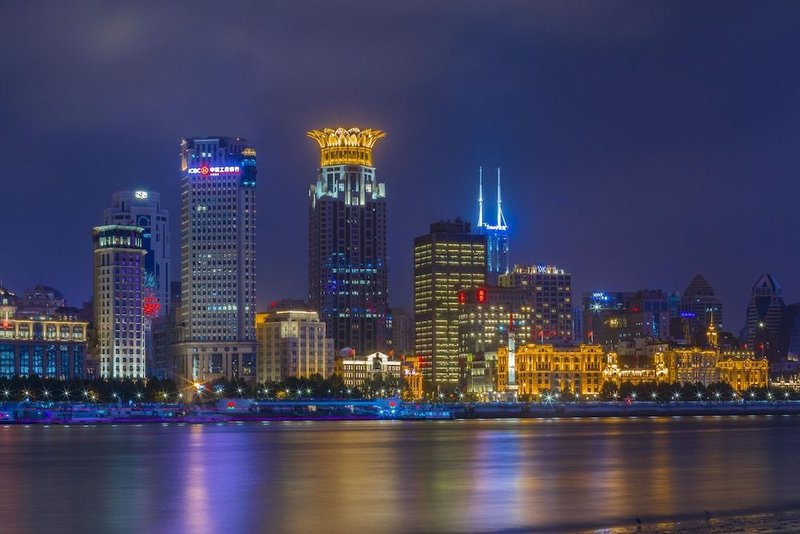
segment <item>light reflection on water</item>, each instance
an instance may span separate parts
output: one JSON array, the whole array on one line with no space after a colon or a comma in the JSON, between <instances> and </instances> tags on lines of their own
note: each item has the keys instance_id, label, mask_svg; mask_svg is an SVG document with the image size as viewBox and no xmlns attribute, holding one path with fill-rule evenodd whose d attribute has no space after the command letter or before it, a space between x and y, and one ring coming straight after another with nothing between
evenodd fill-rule
<instances>
[{"instance_id":1,"label":"light reflection on water","mask_svg":"<svg viewBox=\"0 0 800 534\"><path fill-rule=\"evenodd\" d=\"M409 422L280 422L224 425L58 426L1 426L0 433L0 522L4 532L59 531L138 532L309 532L484 531L516 529L568 530L631 523L635 517L701 517L706 509L718 514L797 505L800 487L795 458L800 436L800 417L752 417L744 418L679 418Z\"/></svg>"}]
</instances>

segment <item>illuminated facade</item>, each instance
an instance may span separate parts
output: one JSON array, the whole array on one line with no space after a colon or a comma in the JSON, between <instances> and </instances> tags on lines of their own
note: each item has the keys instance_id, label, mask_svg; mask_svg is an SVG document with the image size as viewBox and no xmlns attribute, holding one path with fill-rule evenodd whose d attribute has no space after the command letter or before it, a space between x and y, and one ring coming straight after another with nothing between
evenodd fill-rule
<instances>
[{"instance_id":1,"label":"illuminated facade","mask_svg":"<svg viewBox=\"0 0 800 534\"><path fill-rule=\"evenodd\" d=\"M174 372L178 377L191 382L221 379L255 379L255 306L256 290L255 235L256 205L256 151L245 139L232 137L201 137L182 140L180 148L181 196L181 301L182 343L173 349Z\"/></svg>"},{"instance_id":2,"label":"illuminated facade","mask_svg":"<svg viewBox=\"0 0 800 534\"><path fill-rule=\"evenodd\" d=\"M571 273L559 267L543 265L515 265L511 271L499 277L499 285L503 287L510 287L524 289L530 293L530 305L533 311L531 326L531 330L536 337L545 340L559 339L567 341L573 341L575 335L573 328L572 294Z\"/></svg>"},{"instance_id":3,"label":"illuminated facade","mask_svg":"<svg viewBox=\"0 0 800 534\"><path fill-rule=\"evenodd\" d=\"M318 311L337 350L349 347L359 354L382 349L387 342L388 283L385 184L377 181L371 153L377 141L386 135L381 130L338 129L311 130L307 135L318 142L321 155L317 178L309 191L309 301L312 308Z\"/></svg>"},{"instance_id":4,"label":"illuminated facade","mask_svg":"<svg viewBox=\"0 0 800 534\"><path fill-rule=\"evenodd\" d=\"M628 381L634 385L657 382L692 384L700 383L706 386L721 381L727 382L734 390L742 391L752 387L766 387L769 369L768 360L761 358L757 358L753 352L744 351L732 352L721 352L715 348L706 349L692 348L678 348L655 353L640 366L627 366L620 364L616 353L609 353L604 360L603 379L618 386Z\"/></svg>"},{"instance_id":5,"label":"illuminated facade","mask_svg":"<svg viewBox=\"0 0 800 534\"><path fill-rule=\"evenodd\" d=\"M165 316L169 311L169 285L171 273L170 244L170 223L168 210L162 208L158 192L139 190L115 192L112 196L112 205L104 211L105 224L138 226L143 228L142 241L146 253L144 265L145 271L145 292L155 298L151 308L153 316Z\"/></svg>"},{"instance_id":6,"label":"illuminated facade","mask_svg":"<svg viewBox=\"0 0 800 534\"><path fill-rule=\"evenodd\" d=\"M664 353L656 353L652 359L652 365L643 367L636 367L630 368L620 365L619 359L617 354L612 352L607 354L605 360L602 374L604 382L609 382L618 386L624 383L629 382L634 385L638 385L642 383L668 382L669 378L669 371L665 363Z\"/></svg>"},{"instance_id":7,"label":"illuminated facade","mask_svg":"<svg viewBox=\"0 0 800 534\"><path fill-rule=\"evenodd\" d=\"M713 349L705 349L687 348L685 349L671 349L665 353L666 363L669 374L668 378L669 382L676 382L690 384L700 383L704 385L711 384L719 380L719 373L717 366L719 355L718 351Z\"/></svg>"},{"instance_id":8,"label":"illuminated facade","mask_svg":"<svg viewBox=\"0 0 800 534\"><path fill-rule=\"evenodd\" d=\"M426 382L433 386L444 383L457 384L462 375L459 364L459 315L461 311L459 290L483 287L486 281L486 236L470 233L470 224L458 219L454 221L443 221L430 225L430 233L414 239L414 287L415 353L424 358L423 375Z\"/></svg>"},{"instance_id":9,"label":"illuminated facade","mask_svg":"<svg viewBox=\"0 0 800 534\"><path fill-rule=\"evenodd\" d=\"M601 346L593 345L566 346L562 347L546 344L528 344L516 347L515 360L517 393L521 396L533 396L553 392L568 392L580 395L596 395L601 392L603 381L604 352ZM509 351L507 347L503 347L498 350L497 369L497 392L505 392L508 388L508 371Z\"/></svg>"},{"instance_id":10,"label":"illuminated facade","mask_svg":"<svg viewBox=\"0 0 800 534\"><path fill-rule=\"evenodd\" d=\"M0 378L10 378L14 376L37 376L45 378L72 379L84 377L84 367L87 344L87 323L76 320L76 316L55 312L49 316L41 314L34 318L19 317L17 311L19 302L16 295L0 286Z\"/></svg>"},{"instance_id":11,"label":"illuminated facade","mask_svg":"<svg viewBox=\"0 0 800 534\"><path fill-rule=\"evenodd\" d=\"M377 352L361 357L357 356L349 357L336 357L334 365L335 373L342 377L344 384L348 387L362 387L365 381L377 379L379 377L385 380L391 377L401 380L403 378L402 371L402 362L399 360L395 360L383 353Z\"/></svg>"},{"instance_id":12,"label":"illuminated facade","mask_svg":"<svg viewBox=\"0 0 800 534\"><path fill-rule=\"evenodd\" d=\"M483 286L476 289L464 290L459 291L458 296L460 307L458 322L459 330L459 359L466 364L466 386L468 391L476 393L490 392L495 391L497 351L499 347L507 345L511 336L518 345L535 341L533 325L534 314L532 293L525 288L511 288L488 286Z\"/></svg>"},{"instance_id":13,"label":"illuminated facade","mask_svg":"<svg viewBox=\"0 0 800 534\"><path fill-rule=\"evenodd\" d=\"M301 307L278 305L273 309L256 315L257 355L257 376L260 383L282 381L289 377L306 378L316 374L326 378L333 373L333 361L334 357L333 340L326 336L326 324L320 321L317 312Z\"/></svg>"},{"instance_id":14,"label":"illuminated facade","mask_svg":"<svg viewBox=\"0 0 800 534\"><path fill-rule=\"evenodd\" d=\"M405 356L402 362L402 374L412 400L424 398L424 379L422 373L422 359L418 356Z\"/></svg>"},{"instance_id":15,"label":"illuminated facade","mask_svg":"<svg viewBox=\"0 0 800 534\"><path fill-rule=\"evenodd\" d=\"M492 283L496 283L497 277L509 271L509 242L508 237L509 231L502 208L500 168L497 168L497 205L496 224L491 224L483 218L483 174L482 166L479 170L479 211L476 229L479 234L487 236L487 278Z\"/></svg>"},{"instance_id":16,"label":"illuminated facade","mask_svg":"<svg viewBox=\"0 0 800 534\"><path fill-rule=\"evenodd\" d=\"M722 353L717 364L719 371L719 379L729 384L734 390L743 391L752 387L761 388L767 387L769 376L769 363L766 358L758 357L753 351L734 351Z\"/></svg>"},{"instance_id":17,"label":"illuminated facade","mask_svg":"<svg viewBox=\"0 0 800 534\"><path fill-rule=\"evenodd\" d=\"M142 246L143 228L135 226L107 225L93 228L94 256L94 311L100 374L101 378L138 379L147 378L145 346L146 342L143 305L144 285L144 257L146 253Z\"/></svg>"}]
</instances>

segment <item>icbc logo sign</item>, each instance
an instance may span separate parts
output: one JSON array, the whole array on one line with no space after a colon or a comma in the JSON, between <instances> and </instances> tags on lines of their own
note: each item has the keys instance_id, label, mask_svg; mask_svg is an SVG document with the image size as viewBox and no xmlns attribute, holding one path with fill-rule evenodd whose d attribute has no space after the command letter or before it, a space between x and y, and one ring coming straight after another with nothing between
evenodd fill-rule
<instances>
[{"instance_id":1,"label":"icbc logo sign","mask_svg":"<svg viewBox=\"0 0 800 534\"><path fill-rule=\"evenodd\" d=\"M201 175L206 176L210 173L210 170L208 166L204 165L202 166L201 166L199 170Z\"/></svg>"}]
</instances>

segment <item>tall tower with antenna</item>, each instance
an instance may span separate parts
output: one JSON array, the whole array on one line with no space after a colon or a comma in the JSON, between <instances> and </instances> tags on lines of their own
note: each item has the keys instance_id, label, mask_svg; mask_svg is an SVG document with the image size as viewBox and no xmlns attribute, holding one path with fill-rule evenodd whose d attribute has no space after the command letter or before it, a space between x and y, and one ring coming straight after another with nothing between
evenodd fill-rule
<instances>
[{"instance_id":1,"label":"tall tower with antenna","mask_svg":"<svg viewBox=\"0 0 800 534\"><path fill-rule=\"evenodd\" d=\"M487 236L487 274L490 282L496 283L498 275L509 273L509 257L508 228L502 209L501 182L501 172L498 166L497 171L497 207L496 224L492 225L485 221L483 217L483 176L482 167L479 167L479 210L477 227L479 234Z\"/></svg>"}]
</instances>

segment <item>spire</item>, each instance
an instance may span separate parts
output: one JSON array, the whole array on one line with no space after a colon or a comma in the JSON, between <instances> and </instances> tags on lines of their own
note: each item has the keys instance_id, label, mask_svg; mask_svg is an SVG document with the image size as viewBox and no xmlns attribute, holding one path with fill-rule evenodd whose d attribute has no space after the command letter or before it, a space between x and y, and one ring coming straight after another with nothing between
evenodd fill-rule
<instances>
[{"instance_id":1,"label":"spire","mask_svg":"<svg viewBox=\"0 0 800 534\"><path fill-rule=\"evenodd\" d=\"M497 227L502 228L506 226L506 222L502 211L501 188L501 176L500 169L498 166L497 171Z\"/></svg>"},{"instance_id":2,"label":"spire","mask_svg":"<svg viewBox=\"0 0 800 534\"><path fill-rule=\"evenodd\" d=\"M482 228L484 224L483 221L483 206L482 183L482 165L479 169L479 197L478 201L479 205L478 228Z\"/></svg>"},{"instance_id":3,"label":"spire","mask_svg":"<svg viewBox=\"0 0 800 534\"><path fill-rule=\"evenodd\" d=\"M718 344L718 333L716 330L716 326L714 323L714 309L713 306L710 310L710 318L707 330L707 341L708 345L712 348L717 348Z\"/></svg>"}]
</instances>

